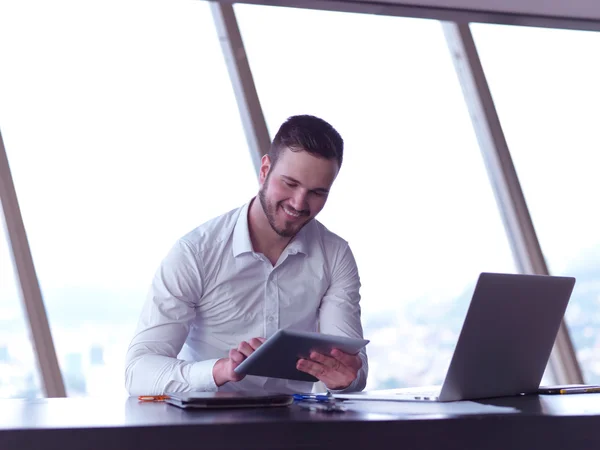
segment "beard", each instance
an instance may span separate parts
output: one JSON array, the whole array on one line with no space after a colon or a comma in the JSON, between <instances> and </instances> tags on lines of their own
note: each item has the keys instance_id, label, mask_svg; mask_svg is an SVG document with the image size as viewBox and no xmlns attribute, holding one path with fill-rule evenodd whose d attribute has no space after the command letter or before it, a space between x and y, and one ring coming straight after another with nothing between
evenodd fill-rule
<instances>
[{"instance_id":1,"label":"beard","mask_svg":"<svg viewBox=\"0 0 600 450\"><path fill-rule=\"evenodd\" d=\"M269 180L268 175L263 185L259 190L258 197L263 210L272 229L281 237L290 238L296 235L308 221L308 219L296 229L293 225L284 225L284 227L278 227L276 223L276 216L277 210L283 202L279 202L275 204L271 202L267 199L267 188ZM301 216L309 216L309 214L305 211L300 211Z\"/></svg>"}]
</instances>

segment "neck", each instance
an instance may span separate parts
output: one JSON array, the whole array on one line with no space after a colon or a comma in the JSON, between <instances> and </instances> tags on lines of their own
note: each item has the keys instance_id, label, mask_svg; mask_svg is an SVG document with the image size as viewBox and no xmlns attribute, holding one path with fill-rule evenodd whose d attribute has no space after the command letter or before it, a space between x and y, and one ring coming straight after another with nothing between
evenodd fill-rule
<instances>
[{"instance_id":1,"label":"neck","mask_svg":"<svg viewBox=\"0 0 600 450\"><path fill-rule=\"evenodd\" d=\"M251 203L248 214L248 225L250 237L254 251L264 255L275 265L281 254L291 240L291 237L283 237L276 233L271 226L261 205L259 200L256 196Z\"/></svg>"}]
</instances>

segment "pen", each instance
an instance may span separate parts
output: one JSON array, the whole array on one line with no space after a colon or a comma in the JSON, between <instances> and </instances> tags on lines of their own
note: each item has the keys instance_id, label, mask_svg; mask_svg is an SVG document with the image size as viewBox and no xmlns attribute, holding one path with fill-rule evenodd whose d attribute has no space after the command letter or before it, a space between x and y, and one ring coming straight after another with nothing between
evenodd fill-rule
<instances>
[{"instance_id":1,"label":"pen","mask_svg":"<svg viewBox=\"0 0 600 450\"><path fill-rule=\"evenodd\" d=\"M169 396L167 395L144 395L138 397L138 400L144 402L154 402L163 401L169 398Z\"/></svg>"},{"instance_id":2,"label":"pen","mask_svg":"<svg viewBox=\"0 0 600 450\"><path fill-rule=\"evenodd\" d=\"M294 394L292 398L296 401L303 401L324 402L329 402L334 399L333 398L327 395L315 394Z\"/></svg>"},{"instance_id":3,"label":"pen","mask_svg":"<svg viewBox=\"0 0 600 450\"><path fill-rule=\"evenodd\" d=\"M600 391L600 387L583 387L579 388L576 387L572 388L560 389L559 393L562 394L568 394L587 393L599 393Z\"/></svg>"}]
</instances>

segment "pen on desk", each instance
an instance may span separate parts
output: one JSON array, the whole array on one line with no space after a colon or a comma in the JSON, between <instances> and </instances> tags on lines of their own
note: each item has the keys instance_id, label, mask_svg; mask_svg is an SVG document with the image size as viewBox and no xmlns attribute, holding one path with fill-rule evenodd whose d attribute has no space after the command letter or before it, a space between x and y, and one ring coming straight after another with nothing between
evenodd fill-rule
<instances>
[{"instance_id":1,"label":"pen on desk","mask_svg":"<svg viewBox=\"0 0 600 450\"><path fill-rule=\"evenodd\" d=\"M329 402L333 400L334 400L333 397L327 395L317 394L294 394L292 398L296 401L302 401L325 402Z\"/></svg>"},{"instance_id":2,"label":"pen on desk","mask_svg":"<svg viewBox=\"0 0 600 450\"><path fill-rule=\"evenodd\" d=\"M572 388L560 389L559 393L562 394L568 394L587 393L600 393L600 387L583 387L579 388L576 387Z\"/></svg>"},{"instance_id":3,"label":"pen on desk","mask_svg":"<svg viewBox=\"0 0 600 450\"><path fill-rule=\"evenodd\" d=\"M169 398L169 396L167 395L143 395L138 397L138 400L144 402L154 402L163 401Z\"/></svg>"}]
</instances>

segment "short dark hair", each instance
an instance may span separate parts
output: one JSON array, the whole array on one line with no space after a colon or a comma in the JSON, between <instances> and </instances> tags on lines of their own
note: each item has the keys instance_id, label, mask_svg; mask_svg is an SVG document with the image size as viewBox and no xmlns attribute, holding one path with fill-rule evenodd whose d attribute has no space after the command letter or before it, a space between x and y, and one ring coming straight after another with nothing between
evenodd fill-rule
<instances>
[{"instance_id":1,"label":"short dark hair","mask_svg":"<svg viewBox=\"0 0 600 450\"><path fill-rule=\"evenodd\" d=\"M274 166L282 150L288 148L292 151L305 151L315 156L327 159L336 159L338 163L338 167L341 167L343 158L343 140L340 134L326 121L317 117L310 115L296 115L288 118L280 127L274 138L269 151L269 155L272 166Z\"/></svg>"}]
</instances>

